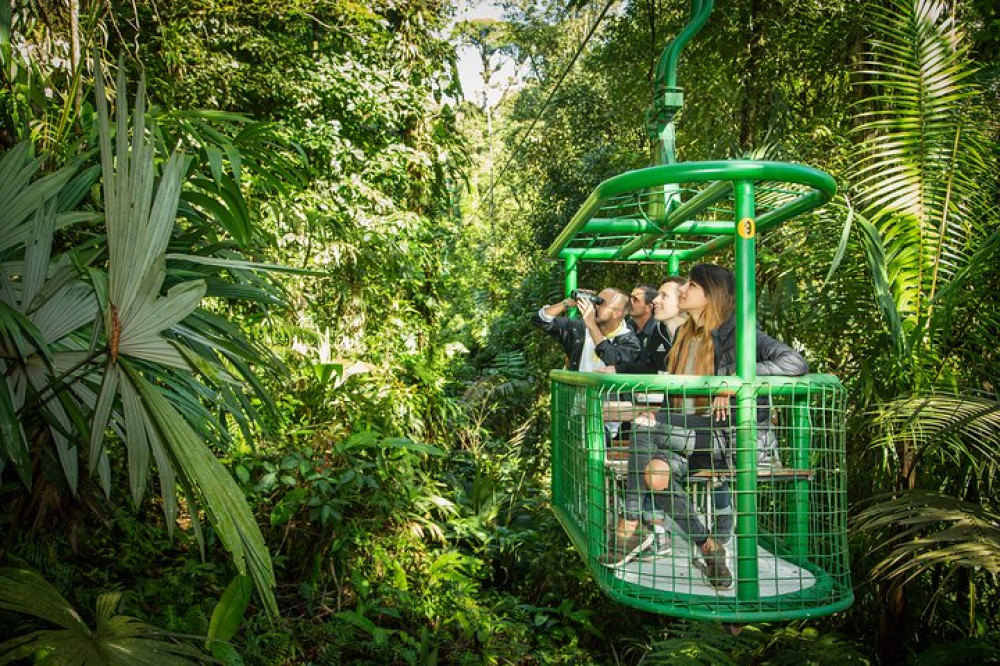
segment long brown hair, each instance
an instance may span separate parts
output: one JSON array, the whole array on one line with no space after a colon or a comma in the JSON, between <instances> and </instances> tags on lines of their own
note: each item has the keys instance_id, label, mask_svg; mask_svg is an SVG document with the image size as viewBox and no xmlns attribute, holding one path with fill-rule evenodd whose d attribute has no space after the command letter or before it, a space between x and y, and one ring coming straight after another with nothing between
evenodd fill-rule
<instances>
[{"instance_id":1,"label":"long brown hair","mask_svg":"<svg viewBox=\"0 0 1000 666\"><path fill-rule=\"evenodd\" d=\"M715 375L715 354L711 332L723 324L734 313L734 276L728 269L712 264L698 264L693 267L688 280L698 285L704 290L708 304L698 324L692 316L680 327L667 359L666 368L670 374L686 374L689 353L692 340L698 340L698 344L693 366L693 372L698 375ZM708 397L700 397L695 400L696 407L708 406Z\"/></svg>"}]
</instances>

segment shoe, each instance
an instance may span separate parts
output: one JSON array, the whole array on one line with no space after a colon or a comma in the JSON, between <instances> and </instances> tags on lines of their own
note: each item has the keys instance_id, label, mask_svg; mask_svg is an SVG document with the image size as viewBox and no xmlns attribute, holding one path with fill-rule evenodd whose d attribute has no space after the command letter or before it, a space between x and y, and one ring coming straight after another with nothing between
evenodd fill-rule
<instances>
[{"instance_id":1,"label":"shoe","mask_svg":"<svg viewBox=\"0 0 1000 666\"><path fill-rule=\"evenodd\" d=\"M644 534L637 531L623 538L616 534L612 535L605 553L601 555L599 559L602 564L611 568L622 566L633 560L652 545L655 539L655 534L651 532Z\"/></svg>"},{"instance_id":2,"label":"shoe","mask_svg":"<svg viewBox=\"0 0 1000 666\"><path fill-rule=\"evenodd\" d=\"M733 578L726 562L726 550L721 546L717 546L712 552L703 554L704 559L703 563L696 562L696 564L703 573L710 584L717 589L723 590L727 590L731 588L733 584Z\"/></svg>"}]
</instances>

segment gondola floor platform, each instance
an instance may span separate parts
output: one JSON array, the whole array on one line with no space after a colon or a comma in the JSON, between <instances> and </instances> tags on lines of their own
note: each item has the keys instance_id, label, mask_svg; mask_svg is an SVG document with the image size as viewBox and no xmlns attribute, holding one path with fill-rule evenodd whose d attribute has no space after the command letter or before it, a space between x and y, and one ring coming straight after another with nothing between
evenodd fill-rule
<instances>
[{"instance_id":1,"label":"gondola floor platform","mask_svg":"<svg viewBox=\"0 0 1000 666\"><path fill-rule=\"evenodd\" d=\"M657 552L646 552L624 564L612 567L616 577L624 581L662 592L674 592L683 594L728 597L736 597L736 582L729 589L717 589L710 584L693 560L692 545L686 536L668 532L661 535ZM816 584L816 578L810 571L785 560L759 545L757 555L760 598L767 598L805 591ZM727 551L727 564L731 572L736 572L734 542L725 543Z\"/></svg>"}]
</instances>

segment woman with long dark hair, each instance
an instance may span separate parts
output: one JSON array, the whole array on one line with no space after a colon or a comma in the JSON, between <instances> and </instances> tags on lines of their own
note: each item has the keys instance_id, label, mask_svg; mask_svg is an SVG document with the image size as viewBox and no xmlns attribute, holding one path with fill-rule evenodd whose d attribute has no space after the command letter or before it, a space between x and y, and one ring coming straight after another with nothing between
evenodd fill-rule
<instances>
[{"instance_id":1,"label":"woman with long dark hair","mask_svg":"<svg viewBox=\"0 0 1000 666\"><path fill-rule=\"evenodd\" d=\"M628 559L650 543L650 535L640 532L644 497L676 523L699 549L702 559L694 561L715 589L729 589L733 582L723 544L732 529L731 495L727 481L712 489L714 520L710 531L693 507L683 482L690 473L699 470L729 470L729 458L726 447L731 401L731 395L689 396L671 395L664 409L639 413L634 420L635 436L629 459L624 518L619 521L606 558L607 563L616 564ZM692 268L688 281L679 288L679 307L688 314L688 320L680 328L666 362L667 373L681 375L731 375L735 367L734 276L728 269L713 264L698 264ZM757 330L757 374L795 376L808 373L808 366L801 354ZM770 411L766 403L758 412L759 429L768 429Z\"/></svg>"}]
</instances>

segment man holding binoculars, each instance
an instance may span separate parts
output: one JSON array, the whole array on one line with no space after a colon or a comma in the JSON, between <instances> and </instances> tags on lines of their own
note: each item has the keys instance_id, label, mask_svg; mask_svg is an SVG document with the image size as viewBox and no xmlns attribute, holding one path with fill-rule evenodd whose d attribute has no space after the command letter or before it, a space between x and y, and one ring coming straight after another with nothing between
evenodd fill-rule
<instances>
[{"instance_id":1,"label":"man holding binoculars","mask_svg":"<svg viewBox=\"0 0 1000 666\"><path fill-rule=\"evenodd\" d=\"M625 323L624 318L629 309L629 297L619 289L606 288L597 295L588 290L576 290L571 293L571 297L555 304L542 307L533 318L533 323L560 343L568 358L568 370L591 372L635 360L641 352L641 342ZM570 319L562 315L571 307L579 308L580 319Z\"/></svg>"}]
</instances>

